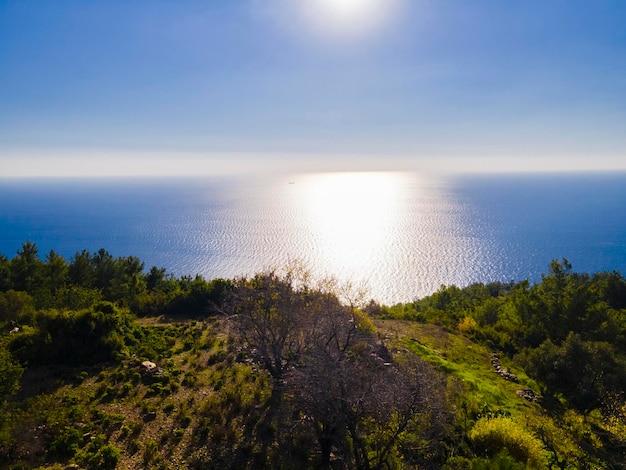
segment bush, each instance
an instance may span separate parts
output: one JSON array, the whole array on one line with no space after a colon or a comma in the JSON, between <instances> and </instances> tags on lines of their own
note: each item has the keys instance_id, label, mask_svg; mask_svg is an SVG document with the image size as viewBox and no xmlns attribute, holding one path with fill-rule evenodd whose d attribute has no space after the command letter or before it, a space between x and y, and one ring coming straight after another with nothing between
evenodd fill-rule
<instances>
[{"instance_id":1,"label":"bush","mask_svg":"<svg viewBox=\"0 0 626 470\"><path fill-rule=\"evenodd\" d=\"M11 394L18 390L21 377L24 369L15 361L14 362L12 355L0 345L0 399L5 395Z\"/></svg>"},{"instance_id":2,"label":"bush","mask_svg":"<svg viewBox=\"0 0 626 470\"><path fill-rule=\"evenodd\" d=\"M464 334L470 334L474 332L477 328L477 322L472 317L466 316L462 318L462 319L457 326L458 331Z\"/></svg>"},{"instance_id":3,"label":"bush","mask_svg":"<svg viewBox=\"0 0 626 470\"><path fill-rule=\"evenodd\" d=\"M158 445L154 440L148 440L145 444L144 452L143 457L143 463L146 465L156 462L159 458Z\"/></svg>"},{"instance_id":4,"label":"bush","mask_svg":"<svg viewBox=\"0 0 626 470\"><path fill-rule=\"evenodd\" d=\"M113 445L107 444L102 447L99 452L100 456L100 460L101 468L114 469L117 465L120 459L120 450Z\"/></svg>"},{"instance_id":5,"label":"bush","mask_svg":"<svg viewBox=\"0 0 626 470\"><path fill-rule=\"evenodd\" d=\"M56 435L50 446L50 451L53 455L65 458L69 458L74 457L78 451L83 440L83 433L74 427L68 426Z\"/></svg>"},{"instance_id":6,"label":"bush","mask_svg":"<svg viewBox=\"0 0 626 470\"><path fill-rule=\"evenodd\" d=\"M529 375L545 384L547 394L554 396L562 395L572 406L578 410L586 412L602 406L602 399L613 391L618 393L626 388L626 367L616 347L604 342L584 341L579 334L570 333L562 344L556 344L549 340L544 342L537 348L529 351L520 357Z\"/></svg>"},{"instance_id":7,"label":"bush","mask_svg":"<svg viewBox=\"0 0 626 470\"><path fill-rule=\"evenodd\" d=\"M527 468L525 464L517 461L505 452L488 459L476 459L471 462L471 470L491 470L495 469L502 470L524 470Z\"/></svg>"},{"instance_id":8,"label":"bush","mask_svg":"<svg viewBox=\"0 0 626 470\"><path fill-rule=\"evenodd\" d=\"M546 464L544 450L540 441L523 427L519 425L510 418L504 417L497 417L493 418L480 418L469 433L469 437L479 454L493 456L505 451L516 460L526 464L528 468L544 468Z\"/></svg>"},{"instance_id":9,"label":"bush","mask_svg":"<svg viewBox=\"0 0 626 470\"><path fill-rule=\"evenodd\" d=\"M61 312L55 311L39 312L36 318L36 328L29 330L25 328L11 339L7 347L18 359L31 365L54 364L69 364L73 365L90 364L115 360L123 351L125 347L122 335L130 321L127 315L117 311L113 305L101 302L92 309L79 312Z\"/></svg>"},{"instance_id":10,"label":"bush","mask_svg":"<svg viewBox=\"0 0 626 470\"><path fill-rule=\"evenodd\" d=\"M87 448L80 452L76 458L90 469L100 469L111 470L116 468L121 456L120 450L112 444L105 444L105 437L102 435L98 435Z\"/></svg>"}]
</instances>

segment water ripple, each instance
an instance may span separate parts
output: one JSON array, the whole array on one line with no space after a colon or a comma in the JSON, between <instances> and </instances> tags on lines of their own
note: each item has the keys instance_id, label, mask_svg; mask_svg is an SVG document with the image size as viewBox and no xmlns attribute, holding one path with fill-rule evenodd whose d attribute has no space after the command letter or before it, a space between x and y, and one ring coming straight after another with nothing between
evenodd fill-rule
<instances>
[{"instance_id":1,"label":"water ripple","mask_svg":"<svg viewBox=\"0 0 626 470\"><path fill-rule=\"evenodd\" d=\"M460 180L438 180L407 173L333 173L295 176L285 179L262 181L225 180L69 182L0 183L0 252L11 258L24 240L36 241L43 255L53 248L68 259L78 250L106 248L115 256L136 255L149 265L163 266L176 275L202 275L208 278L246 275L287 264L290 260L300 259L318 276L332 275L357 285L367 283L370 296L384 303L407 301L432 293L442 285L527 279L537 280L553 258L568 257L580 271L621 270L626 268L626 176L570 178L468 178Z\"/></svg>"}]
</instances>

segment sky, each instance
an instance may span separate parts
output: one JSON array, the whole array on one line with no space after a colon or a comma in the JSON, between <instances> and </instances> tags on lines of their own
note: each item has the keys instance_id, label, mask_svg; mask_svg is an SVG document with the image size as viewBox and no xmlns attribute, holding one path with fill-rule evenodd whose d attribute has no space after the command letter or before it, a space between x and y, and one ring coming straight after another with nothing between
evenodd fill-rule
<instances>
[{"instance_id":1,"label":"sky","mask_svg":"<svg viewBox=\"0 0 626 470\"><path fill-rule=\"evenodd\" d=\"M622 0L529 0L521 2L486 0L137 0L0 0L0 176L62 176L219 174L233 172L350 170L513 171L626 170L626 3Z\"/></svg>"}]
</instances>

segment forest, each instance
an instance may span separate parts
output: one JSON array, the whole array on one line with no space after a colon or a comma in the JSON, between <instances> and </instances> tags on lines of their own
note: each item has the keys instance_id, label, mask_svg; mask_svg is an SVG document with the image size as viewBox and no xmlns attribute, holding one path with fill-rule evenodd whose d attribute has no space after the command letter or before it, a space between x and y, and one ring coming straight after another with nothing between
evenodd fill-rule
<instances>
[{"instance_id":1,"label":"forest","mask_svg":"<svg viewBox=\"0 0 626 470\"><path fill-rule=\"evenodd\" d=\"M626 281L620 272L578 273L566 259L552 261L539 282L480 283L464 287L443 286L432 295L408 303L382 306L349 284L332 279L317 280L299 263L248 277L207 280L200 276L174 276L158 266L147 269L138 257L114 257L104 249L92 253L84 250L67 259L52 251L42 256L34 243L25 241L12 259L0 255L0 468L17 469L224 469L626 469Z\"/></svg>"}]
</instances>

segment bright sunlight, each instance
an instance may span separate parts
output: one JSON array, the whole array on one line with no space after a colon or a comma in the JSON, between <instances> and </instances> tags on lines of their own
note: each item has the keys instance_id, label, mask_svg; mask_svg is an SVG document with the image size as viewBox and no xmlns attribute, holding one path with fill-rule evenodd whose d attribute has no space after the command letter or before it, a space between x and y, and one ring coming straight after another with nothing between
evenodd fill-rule
<instances>
[{"instance_id":1,"label":"bright sunlight","mask_svg":"<svg viewBox=\"0 0 626 470\"><path fill-rule=\"evenodd\" d=\"M298 184L304 185L302 192L303 199L297 202L306 210L310 234L321 242L320 245L326 247L327 253L320 254L328 267L334 270L354 273L367 271L372 261L379 258L388 248L387 244L393 235L389 233L389 228L395 226L393 219L397 214L397 207L399 203L398 184L403 175L395 173L358 173L333 173L312 175Z\"/></svg>"},{"instance_id":2,"label":"bright sunlight","mask_svg":"<svg viewBox=\"0 0 626 470\"><path fill-rule=\"evenodd\" d=\"M307 17L312 21L315 28L324 32L336 35L345 35L349 36L365 34L376 30L385 24L396 10L400 0L313 0L302 2Z\"/></svg>"},{"instance_id":3,"label":"bright sunlight","mask_svg":"<svg viewBox=\"0 0 626 470\"><path fill-rule=\"evenodd\" d=\"M380 13L379 9L383 6L384 2L380 0L318 0L319 7L323 9L326 13L339 18L345 21L352 21L367 16L373 16L377 13Z\"/></svg>"}]
</instances>

